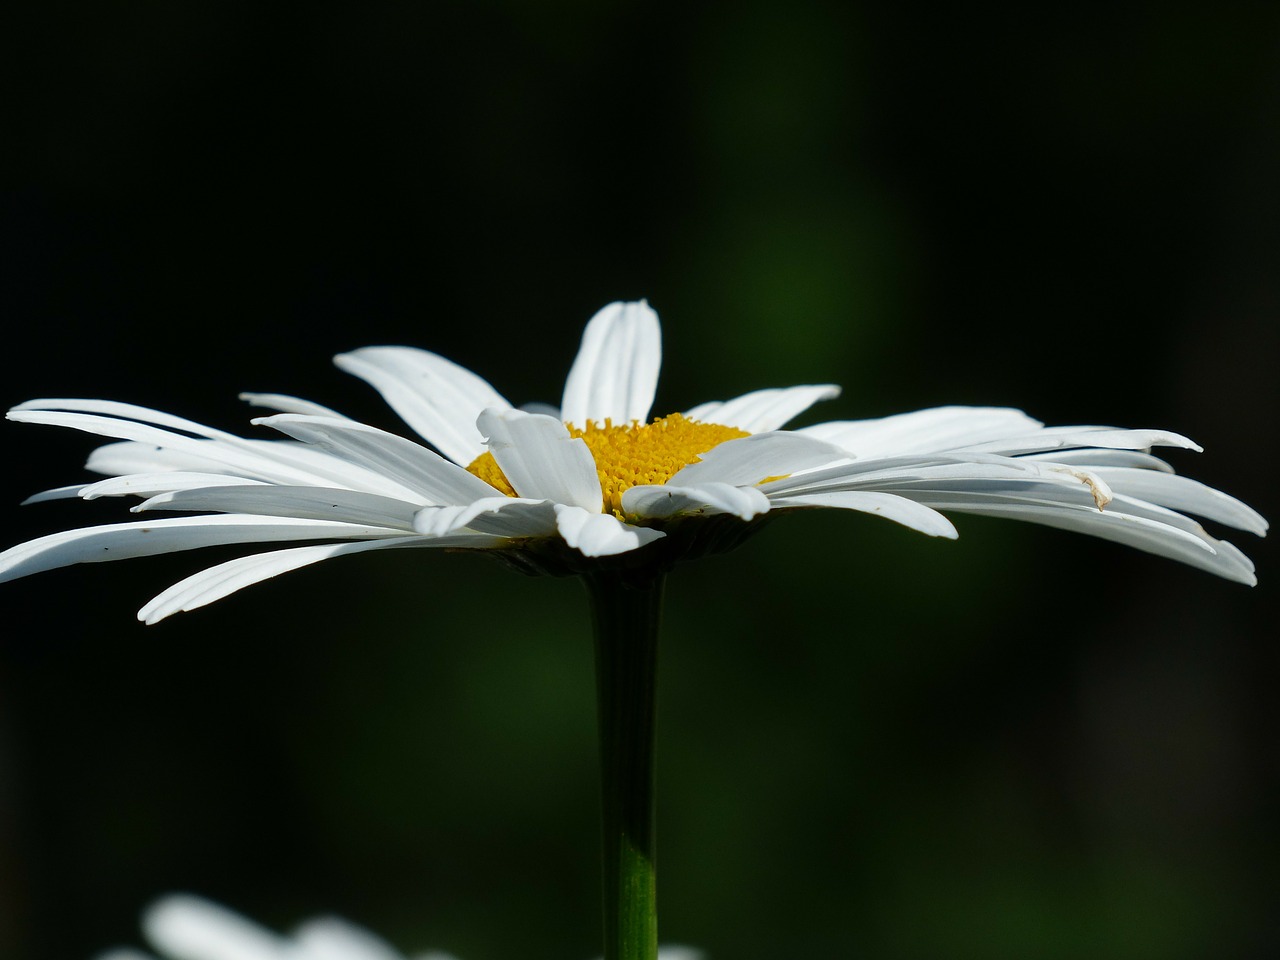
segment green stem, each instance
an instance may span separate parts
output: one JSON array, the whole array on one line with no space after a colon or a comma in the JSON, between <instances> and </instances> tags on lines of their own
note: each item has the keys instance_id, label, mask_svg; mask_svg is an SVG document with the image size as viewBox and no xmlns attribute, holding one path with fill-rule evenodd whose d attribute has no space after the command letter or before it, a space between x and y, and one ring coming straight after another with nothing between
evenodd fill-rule
<instances>
[{"instance_id":1,"label":"green stem","mask_svg":"<svg viewBox=\"0 0 1280 960\"><path fill-rule=\"evenodd\" d=\"M654 736L657 640L663 581L661 573L637 580L617 573L594 573L584 577L592 602L595 635L602 794L604 956L606 960L655 960L657 952L654 805Z\"/></svg>"}]
</instances>

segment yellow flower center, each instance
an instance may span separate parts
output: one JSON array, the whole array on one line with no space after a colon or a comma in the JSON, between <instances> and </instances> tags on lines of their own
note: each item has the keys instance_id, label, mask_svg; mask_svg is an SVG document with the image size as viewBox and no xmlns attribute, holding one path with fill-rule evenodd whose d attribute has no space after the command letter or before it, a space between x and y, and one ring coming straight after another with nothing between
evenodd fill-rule
<instances>
[{"instance_id":1,"label":"yellow flower center","mask_svg":"<svg viewBox=\"0 0 1280 960\"><path fill-rule=\"evenodd\" d=\"M634 486L664 484L680 469L699 460L700 456L725 441L748 436L747 432L731 427L689 420L678 413L645 424L637 422L617 427L608 419L602 426L590 420L584 430L566 423L570 435L585 441L595 461L604 499L604 510L622 518L621 498L624 492ZM466 469L510 497L517 495L491 454L487 451L471 463Z\"/></svg>"}]
</instances>

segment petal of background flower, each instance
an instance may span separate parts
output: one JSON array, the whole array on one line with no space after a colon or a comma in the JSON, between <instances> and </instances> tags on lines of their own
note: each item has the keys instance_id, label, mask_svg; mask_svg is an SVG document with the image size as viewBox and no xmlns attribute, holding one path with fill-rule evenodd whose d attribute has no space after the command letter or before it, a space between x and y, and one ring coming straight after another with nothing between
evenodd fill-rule
<instances>
[{"instance_id":1,"label":"petal of background flower","mask_svg":"<svg viewBox=\"0 0 1280 960\"><path fill-rule=\"evenodd\" d=\"M562 419L583 429L589 420L601 423L607 419L618 425L647 420L654 399L661 361L661 337L658 317L645 300L635 302L616 302L608 305L595 314L585 329L580 348L566 380L561 408Z\"/></svg>"},{"instance_id":2,"label":"petal of background flower","mask_svg":"<svg viewBox=\"0 0 1280 960\"><path fill-rule=\"evenodd\" d=\"M339 368L369 382L409 426L455 463L466 466L485 451L483 439L476 427L477 416L487 408L507 409L512 405L486 381L471 371L434 353L416 348L385 346L363 348L336 356L333 361Z\"/></svg>"},{"instance_id":3,"label":"petal of background flower","mask_svg":"<svg viewBox=\"0 0 1280 960\"><path fill-rule=\"evenodd\" d=\"M595 462L585 442L572 437L563 423L550 417L513 410L486 410L479 417L478 428L488 439L488 446L503 473L521 498L550 501L578 506L597 514L603 507L603 497Z\"/></svg>"},{"instance_id":4,"label":"petal of background flower","mask_svg":"<svg viewBox=\"0 0 1280 960\"><path fill-rule=\"evenodd\" d=\"M294 932L293 940L297 960L404 960L403 956L378 936L354 924L336 917L322 917L304 922Z\"/></svg>"},{"instance_id":5,"label":"petal of background flower","mask_svg":"<svg viewBox=\"0 0 1280 960\"><path fill-rule=\"evenodd\" d=\"M177 960L280 960L286 959L288 945L282 938L233 912L201 898L187 895L174 895L161 900L146 912L143 919L143 928L148 941L159 951Z\"/></svg>"},{"instance_id":6,"label":"petal of background flower","mask_svg":"<svg viewBox=\"0 0 1280 960\"><path fill-rule=\"evenodd\" d=\"M590 512L582 508L556 503L554 507L560 534L567 544L588 557L610 556L634 550L664 536L661 531L625 524L612 515L598 512Z\"/></svg>"},{"instance_id":7,"label":"petal of background flower","mask_svg":"<svg viewBox=\"0 0 1280 960\"><path fill-rule=\"evenodd\" d=\"M904 497L876 491L833 491L811 493L794 496L771 498L772 508L780 509L824 507L844 509L875 514L931 536L955 539L958 534L951 522L936 510Z\"/></svg>"},{"instance_id":8,"label":"petal of background flower","mask_svg":"<svg viewBox=\"0 0 1280 960\"><path fill-rule=\"evenodd\" d=\"M701 404L685 412L684 416L688 419L734 427L752 433L776 430L817 402L839 396L841 387L831 384L821 385L806 385L758 390L725 402L713 401Z\"/></svg>"},{"instance_id":9,"label":"petal of background flower","mask_svg":"<svg viewBox=\"0 0 1280 960\"><path fill-rule=\"evenodd\" d=\"M624 492L621 499L622 511L629 515L658 519L683 514L731 514L747 521L770 510L770 500L755 486L736 486L727 483L706 482L697 486L661 485L645 485L633 487Z\"/></svg>"}]
</instances>

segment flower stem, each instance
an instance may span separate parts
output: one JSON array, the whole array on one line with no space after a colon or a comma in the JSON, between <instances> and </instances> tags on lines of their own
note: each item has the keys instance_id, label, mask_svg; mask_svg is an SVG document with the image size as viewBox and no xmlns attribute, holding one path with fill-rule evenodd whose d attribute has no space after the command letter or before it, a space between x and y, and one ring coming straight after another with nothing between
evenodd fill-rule
<instances>
[{"instance_id":1,"label":"flower stem","mask_svg":"<svg viewBox=\"0 0 1280 960\"><path fill-rule=\"evenodd\" d=\"M591 598L595 637L602 794L604 960L655 960L657 952L654 805L654 737L657 643L663 580L661 572L638 578L615 572L595 572L584 577Z\"/></svg>"}]
</instances>

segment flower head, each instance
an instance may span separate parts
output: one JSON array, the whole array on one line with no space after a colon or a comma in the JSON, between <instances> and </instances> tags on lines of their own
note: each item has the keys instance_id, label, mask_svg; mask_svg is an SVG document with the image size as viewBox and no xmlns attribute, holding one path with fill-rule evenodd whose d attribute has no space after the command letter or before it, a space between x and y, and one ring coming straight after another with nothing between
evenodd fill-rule
<instances>
[{"instance_id":1,"label":"flower head","mask_svg":"<svg viewBox=\"0 0 1280 960\"><path fill-rule=\"evenodd\" d=\"M277 412L253 421L287 438L251 440L143 407L111 401L54 399L29 401L8 412L11 420L66 426L115 439L92 453L86 467L108 479L45 491L27 502L66 497L138 496L135 514L161 510L198 514L76 529L29 541L0 554L0 581L71 564L158 554L217 544L304 542L218 564L171 586L138 612L149 623L211 602L256 582L335 556L397 547L494 551L525 569L583 573L600 564L664 564L732 544L775 513L826 507L875 514L932 536L958 535L941 510L1021 519L1114 540L1245 583L1255 583L1251 561L1232 545L1212 537L1184 511L1263 536L1267 521L1239 500L1182 476L1150 451L1159 446L1200 449L1178 433L1093 426L1047 427L1016 409L951 406L869 420L825 422L791 431L781 428L816 402L839 395L834 384L765 389L650 420L661 360L660 329L656 313L643 302L609 304L589 321L557 410L517 409L481 377L431 352L407 347L367 347L336 357L337 366L369 382L427 444L368 426L307 400L272 394L243 394L249 403Z\"/></svg>"}]
</instances>

